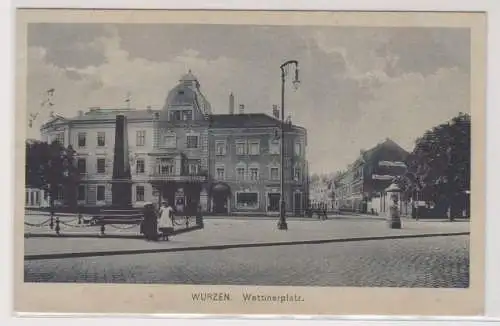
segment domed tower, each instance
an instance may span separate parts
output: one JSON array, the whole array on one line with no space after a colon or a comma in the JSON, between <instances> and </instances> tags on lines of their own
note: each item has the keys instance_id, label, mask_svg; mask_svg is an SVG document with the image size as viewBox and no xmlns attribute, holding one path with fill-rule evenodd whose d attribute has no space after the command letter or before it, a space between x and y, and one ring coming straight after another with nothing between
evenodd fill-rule
<instances>
[{"instance_id":1,"label":"domed tower","mask_svg":"<svg viewBox=\"0 0 500 326\"><path fill-rule=\"evenodd\" d=\"M168 94L162 112L162 120L175 121L205 120L207 116L211 114L211 106L202 93L200 88L200 84L197 78L193 74L190 69L189 72L182 77L179 82Z\"/></svg>"},{"instance_id":2,"label":"domed tower","mask_svg":"<svg viewBox=\"0 0 500 326\"><path fill-rule=\"evenodd\" d=\"M207 211L208 199L208 158L209 154L208 141L208 117L211 113L211 107L209 103L201 92L199 80L189 70L168 93L163 108L155 119L153 149L150 163L153 174L151 178L158 202L165 200L176 205L185 206L185 211L193 215L200 205L202 211Z\"/></svg>"}]
</instances>

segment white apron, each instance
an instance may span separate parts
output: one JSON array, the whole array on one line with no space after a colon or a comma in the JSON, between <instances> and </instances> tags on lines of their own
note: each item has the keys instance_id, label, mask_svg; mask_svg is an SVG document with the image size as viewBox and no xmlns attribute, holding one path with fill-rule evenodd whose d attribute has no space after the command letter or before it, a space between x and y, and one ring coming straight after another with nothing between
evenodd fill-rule
<instances>
[{"instance_id":1,"label":"white apron","mask_svg":"<svg viewBox=\"0 0 500 326\"><path fill-rule=\"evenodd\" d=\"M172 218L171 217L173 210L171 207L164 207L160 208L160 218L158 222L158 228L173 228L174 226L172 222Z\"/></svg>"}]
</instances>

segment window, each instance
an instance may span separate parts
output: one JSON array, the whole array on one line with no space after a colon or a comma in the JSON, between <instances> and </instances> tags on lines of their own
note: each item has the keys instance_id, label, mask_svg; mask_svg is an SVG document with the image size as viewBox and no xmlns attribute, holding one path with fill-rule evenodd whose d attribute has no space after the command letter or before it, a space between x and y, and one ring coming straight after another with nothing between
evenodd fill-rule
<instances>
[{"instance_id":1,"label":"window","mask_svg":"<svg viewBox=\"0 0 500 326\"><path fill-rule=\"evenodd\" d=\"M188 135L187 138L187 148L197 148L198 146L198 136Z\"/></svg>"},{"instance_id":2,"label":"window","mask_svg":"<svg viewBox=\"0 0 500 326\"><path fill-rule=\"evenodd\" d=\"M25 193L25 205L29 205L29 197L30 193L31 192L27 191Z\"/></svg>"},{"instance_id":3,"label":"window","mask_svg":"<svg viewBox=\"0 0 500 326\"><path fill-rule=\"evenodd\" d=\"M99 147L101 147L105 146L105 132L98 132L97 135L97 146Z\"/></svg>"},{"instance_id":4,"label":"window","mask_svg":"<svg viewBox=\"0 0 500 326\"><path fill-rule=\"evenodd\" d=\"M188 166L188 173L191 175L196 175L198 172L199 168L199 164L197 163L189 163Z\"/></svg>"},{"instance_id":5,"label":"window","mask_svg":"<svg viewBox=\"0 0 500 326\"><path fill-rule=\"evenodd\" d=\"M77 200L80 201L85 201L86 197L86 189L85 185L79 185L78 187Z\"/></svg>"},{"instance_id":6,"label":"window","mask_svg":"<svg viewBox=\"0 0 500 326\"><path fill-rule=\"evenodd\" d=\"M167 148L176 148L176 136L174 133L171 133L163 135L163 146Z\"/></svg>"},{"instance_id":7,"label":"window","mask_svg":"<svg viewBox=\"0 0 500 326\"><path fill-rule=\"evenodd\" d=\"M35 205L38 205L36 206L40 205L40 191L35 191Z\"/></svg>"},{"instance_id":8,"label":"window","mask_svg":"<svg viewBox=\"0 0 500 326\"><path fill-rule=\"evenodd\" d=\"M260 145L258 141L251 141L249 145L249 154L252 155L259 155L260 153Z\"/></svg>"},{"instance_id":9,"label":"window","mask_svg":"<svg viewBox=\"0 0 500 326\"><path fill-rule=\"evenodd\" d=\"M55 138L55 141L62 145L64 145L64 133L58 133Z\"/></svg>"},{"instance_id":10,"label":"window","mask_svg":"<svg viewBox=\"0 0 500 326\"><path fill-rule=\"evenodd\" d=\"M294 150L296 155L298 156L302 155L302 147L300 142L296 142L295 145L295 150Z\"/></svg>"},{"instance_id":11,"label":"window","mask_svg":"<svg viewBox=\"0 0 500 326\"><path fill-rule=\"evenodd\" d=\"M254 167L252 167L249 169L250 175L250 180L255 181L259 179L259 169Z\"/></svg>"},{"instance_id":12,"label":"window","mask_svg":"<svg viewBox=\"0 0 500 326\"><path fill-rule=\"evenodd\" d=\"M143 202L145 199L145 193L144 186L136 186L136 201Z\"/></svg>"},{"instance_id":13,"label":"window","mask_svg":"<svg viewBox=\"0 0 500 326\"><path fill-rule=\"evenodd\" d=\"M55 200L59 201L63 201L64 199L64 189L60 186L56 189Z\"/></svg>"},{"instance_id":14,"label":"window","mask_svg":"<svg viewBox=\"0 0 500 326\"><path fill-rule=\"evenodd\" d=\"M77 163L77 167L78 173L83 174L87 173L86 172L86 159L84 158L78 158Z\"/></svg>"},{"instance_id":15,"label":"window","mask_svg":"<svg viewBox=\"0 0 500 326\"><path fill-rule=\"evenodd\" d=\"M220 180L224 180L225 178L225 168L223 167L217 167L216 170L217 179Z\"/></svg>"},{"instance_id":16,"label":"window","mask_svg":"<svg viewBox=\"0 0 500 326\"><path fill-rule=\"evenodd\" d=\"M236 143L236 154L239 155L245 155L246 153L246 143L242 141L240 141Z\"/></svg>"},{"instance_id":17,"label":"window","mask_svg":"<svg viewBox=\"0 0 500 326\"><path fill-rule=\"evenodd\" d=\"M171 120L172 120L176 121L181 120L181 111L172 111L171 114Z\"/></svg>"},{"instance_id":18,"label":"window","mask_svg":"<svg viewBox=\"0 0 500 326\"><path fill-rule=\"evenodd\" d=\"M277 167L271 167L270 170L270 179L273 180L279 180L280 178L279 172L279 168Z\"/></svg>"},{"instance_id":19,"label":"window","mask_svg":"<svg viewBox=\"0 0 500 326\"><path fill-rule=\"evenodd\" d=\"M186 110L184 111L183 112L183 120L188 121L188 120L192 120L192 115L193 117L192 110Z\"/></svg>"},{"instance_id":20,"label":"window","mask_svg":"<svg viewBox=\"0 0 500 326\"><path fill-rule=\"evenodd\" d=\"M97 161L97 173L102 174L106 173L105 172L105 159L103 158L98 158Z\"/></svg>"},{"instance_id":21,"label":"window","mask_svg":"<svg viewBox=\"0 0 500 326\"><path fill-rule=\"evenodd\" d=\"M254 209L258 208L259 204L258 197L258 193L256 192L245 192L243 193L236 193L236 204L238 208L247 208Z\"/></svg>"},{"instance_id":22,"label":"window","mask_svg":"<svg viewBox=\"0 0 500 326\"><path fill-rule=\"evenodd\" d=\"M280 142L277 140L270 140L269 145L269 153L275 155L279 155L280 153Z\"/></svg>"},{"instance_id":23,"label":"window","mask_svg":"<svg viewBox=\"0 0 500 326\"><path fill-rule=\"evenodd\" d=\"M136 146L145 146L146 132L145 130L141 130L136 132Z\"/></svg>"},{"instance_id":24,"label":"window","mask_svg":"<svg viewBox=\"0 0 500 326\"><path fill-rule=\"evenodd\" d=\"M216 141L216 155L217 155L221 156L226 154L226 145L225 141Z\"/></svg>"},{"instance_id":25,"label":"window","mask_svg":"<svg viewBox=\"0 0 500 326\"><path fill-rule=\"evenodd\" d=\"M174 164L173 160L169 159L160 159L159 166L159 174L164 175L173 175L174 173Z\"/></svg>"},{"instance_id":26,"label":"window","mask_svg":"<svg viewBox=\"0 0 500 326\"><path fill-rule=\"evenodd\" d=\"M301 169L297 167L295 168L294 169L294 180L296 181L300 181L301 179Z\"/></svg>"},{"instance_id":27,"label":"window","mask_svg":"<svg viewBox=\"0 0 500 326\"><path fill-rule=\"evenodd\" d=\"M236 174L237 180L244 180L245 178L245 168L241 167L237 167L239 168L236 168Z\"/></svg>"},{"instance_id":28,"label":"window","mask_svg":"<svg viewBox=\"0 0 500 326\"><path fill-rule=\"evenodd\" d=\"M145 163L144 159L138 159L136 162L136 173L139 174L145 173Z\"/></svg>"},{"instance_id":29,"label":"window","mask_svg":"<svg viewBox=\"0 0 500 326\"><path fill-rule=\"evenodd\" d=\"M96 200L99 201L104 201L105 199L105 186L103 185L98 185L97 187L97 191Z\"/></svg>"},{"instance_id":30,"label":"window","mask_svg":"<svg viewBox=\"0 0 500 326\"><path fill-rule=\"evenodd\" d=\"M81 132L79 133L78 134L78 146L81 147L86 147L86 133L82 132Z\"/></svg>"}]
</instances>

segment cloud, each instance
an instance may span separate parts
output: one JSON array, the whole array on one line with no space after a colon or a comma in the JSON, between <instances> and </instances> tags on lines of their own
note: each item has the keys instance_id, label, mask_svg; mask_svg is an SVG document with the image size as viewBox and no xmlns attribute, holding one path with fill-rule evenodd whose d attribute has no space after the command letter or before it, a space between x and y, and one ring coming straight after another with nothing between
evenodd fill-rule
<instances>
[{"instance_id":1,"label":"cloud","mask_svg":"<svg viewBox=\"0 0 500 326\"><path fill-rule=\"evenodd\" d=\"M60 67L77 67L82 68L91 65L98 65L104 61L104 56L101 48L97 47L93 42L97 35L102 35L105 31L106 25L98 24L76 24L54 23L30 23L28 26L28 43L30 47L39 47L47 49L45 60Z\"/></svg>"}]
</instances>

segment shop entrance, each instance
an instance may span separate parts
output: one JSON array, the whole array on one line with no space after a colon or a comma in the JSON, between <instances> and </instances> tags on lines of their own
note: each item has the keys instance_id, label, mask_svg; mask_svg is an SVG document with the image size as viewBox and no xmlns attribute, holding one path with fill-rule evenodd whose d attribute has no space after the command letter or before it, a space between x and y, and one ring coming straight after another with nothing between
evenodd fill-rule
<instances>
[{"instance_id":1,"label":"shop entrance","mask_svg":"<svg viewBox=\"0 0 500 326\"><path fill-rule=\"evenodd\" d=\"M280 193L268 193L268 211L271 212L279 212L280 204Z\"/></svg>"}]
</instances>

